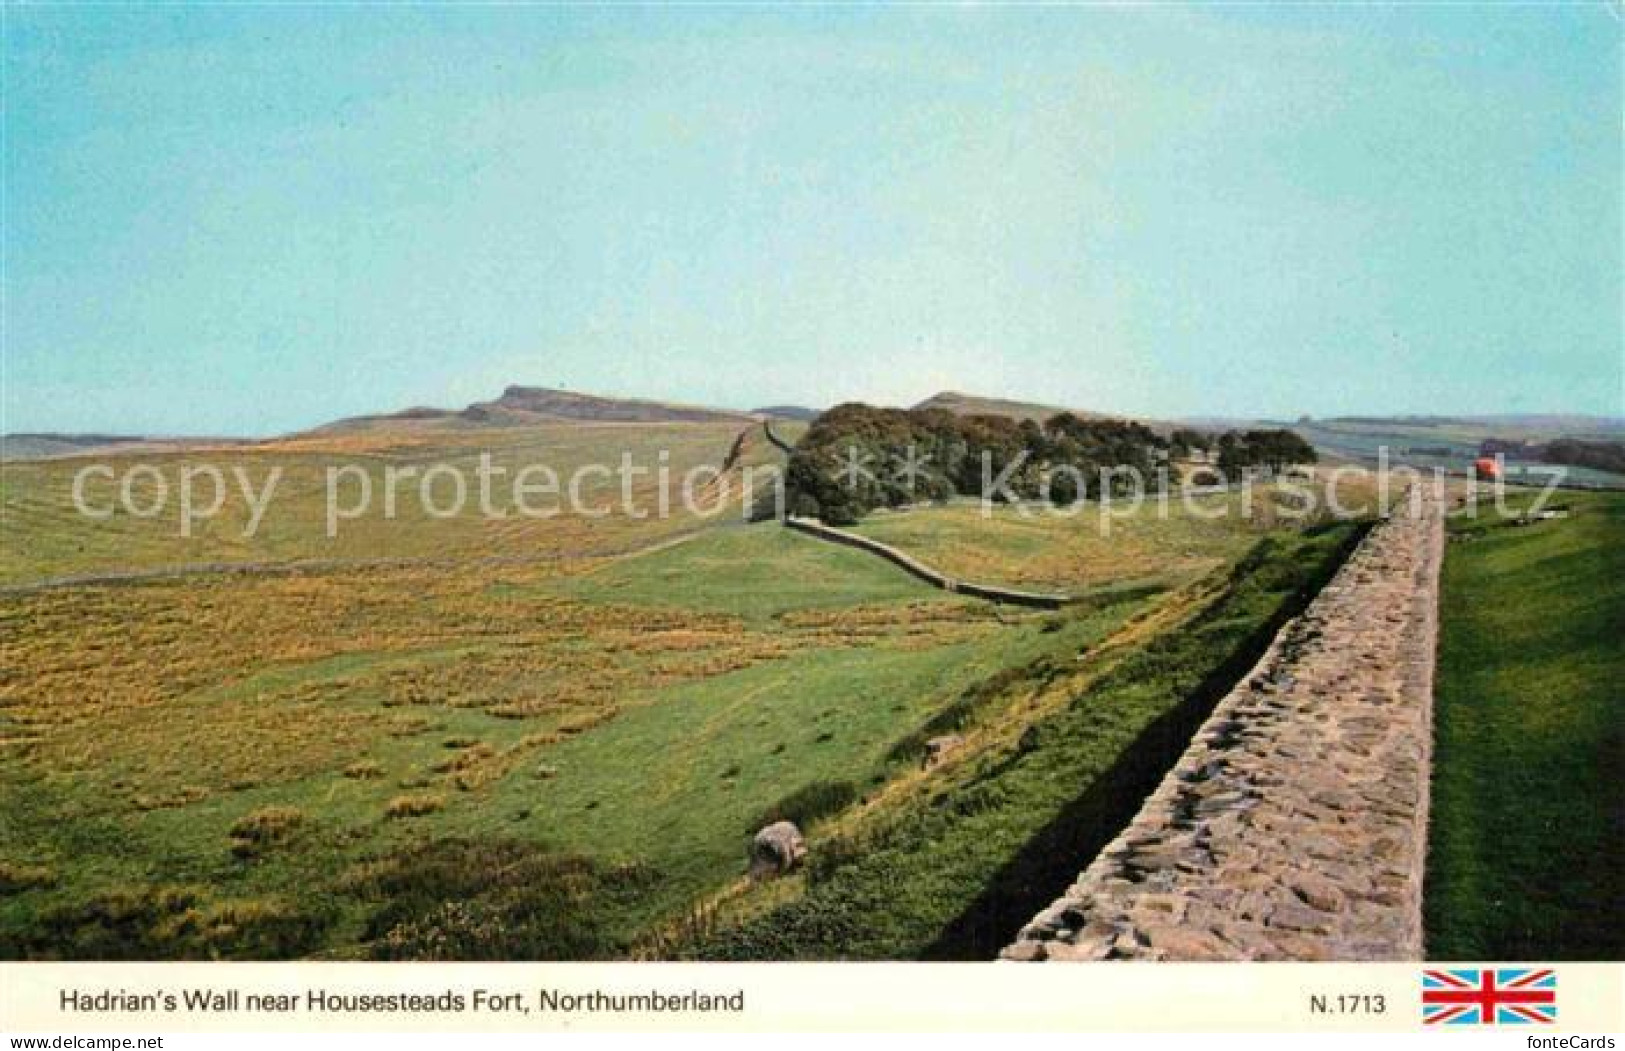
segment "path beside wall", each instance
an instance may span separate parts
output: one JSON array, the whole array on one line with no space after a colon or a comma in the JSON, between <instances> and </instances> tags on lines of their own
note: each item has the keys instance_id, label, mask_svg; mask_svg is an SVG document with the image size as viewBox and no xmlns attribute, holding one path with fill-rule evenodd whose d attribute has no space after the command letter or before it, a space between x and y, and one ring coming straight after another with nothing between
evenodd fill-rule
<instances>
[{"instance_id":1,"label":"path beside wall","mask_svg":"<svg viewBox=\"0 0 1625 1051\"><path fill-rule=\"evenodd\" d=\"M1001 956L1015 960L1173 959L1178 960L1413 960L1422 958L1421 894L1426 848L1438 574L1443 548L1442 509L1420 492L1421 504L1376 527L1306 611L1284 628L1256 668L1219 703L1188 750L1124 832L1105 848L1070 889L1026 926Z\"/></svg>"}]
</instances>

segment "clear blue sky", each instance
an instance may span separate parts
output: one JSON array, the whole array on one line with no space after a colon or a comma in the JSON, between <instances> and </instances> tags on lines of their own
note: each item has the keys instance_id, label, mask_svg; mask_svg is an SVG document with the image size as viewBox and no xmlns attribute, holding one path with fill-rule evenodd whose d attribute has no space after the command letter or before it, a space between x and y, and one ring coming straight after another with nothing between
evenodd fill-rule
<instances>
[{"instance_id":1,"label":"clear blue sky","mask_svg":"<svg viewBox=\"0 0 1625 1051\"><path fill-rule=\"evenodd\" d=\"M5 429L266 434L413 404L459 406L517 382L744 407L768 403L911 402L945 387L1145 415L1623 411L1620 19L1601 3L1559 7L767 8L33 6L6 10Z\"/></svg>"}]
</instances>

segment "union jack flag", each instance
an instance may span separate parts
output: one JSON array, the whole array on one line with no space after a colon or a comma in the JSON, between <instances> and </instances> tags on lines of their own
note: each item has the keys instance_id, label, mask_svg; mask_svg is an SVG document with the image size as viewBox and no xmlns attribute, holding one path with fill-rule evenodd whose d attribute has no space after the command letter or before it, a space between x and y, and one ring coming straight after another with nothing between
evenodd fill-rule
<instances>
[{"instance_id":1,"label":"union jack flag","mask_svg":"<svg viewBox=\"0 0 1625 1051\"><path fill-rule=\"evenodd\" d=\"M1423 1020L1427 1024L1465 1024L1494 1025L1553 1024L1557 1021L1556 976L1552 970L1524 968L1428 970L1424 972L1422 995Z\"/></svg>"}]
</instances>

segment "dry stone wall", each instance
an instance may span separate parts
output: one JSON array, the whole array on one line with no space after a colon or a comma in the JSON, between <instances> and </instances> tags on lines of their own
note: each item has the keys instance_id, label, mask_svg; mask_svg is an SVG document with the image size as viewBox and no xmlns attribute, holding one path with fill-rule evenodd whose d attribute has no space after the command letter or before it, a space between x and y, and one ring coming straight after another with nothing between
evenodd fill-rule
<instances>
[{"instance_id":1,"label":"dry stone wall","mask_svg":"<svg viewBox=\"0 0 1625 1051\"><path fill-rule=\"evenodd\" d=\"M1022 930L1001 956L1014 960L1406 960L1422 958L1421 904L1431 750L1431 705L1438 575L1443 545L1442 508L1429 494L1414 492L1411 507L1376 527L1302 615L1287 625L1253 671L1222 699L1181 759L1124 832L1103 850L1073 886Z\"/></svg>"},{"instance_id":2,"label":"dry stone wall","mask_svg":"<svg viewBox=\"0 0 1625 1051\"><path fill-rule=\"evenodd\" d=\"M827 526L816 520L791 516L784 519L784 525L790 529L825 540L871 552L891 562L917 578L937 588L995 602L1044 609L1058 609L1069 601L1068 596L1021 591L997 586L956 580L894 547L868 537Z\"/></svg>"},{"instance_id":3,"label":"dry stone wall","mask_svg":"<svg viewBox=\"0 0 1625 1051\"><path fill-rule=\"evenodd\" d=\"M795 452L794 445L779 437L772 428L770 421L764 420L762 426L766 437L769 442L787 455L791 455Z\"/></svg>"}]
</instances>

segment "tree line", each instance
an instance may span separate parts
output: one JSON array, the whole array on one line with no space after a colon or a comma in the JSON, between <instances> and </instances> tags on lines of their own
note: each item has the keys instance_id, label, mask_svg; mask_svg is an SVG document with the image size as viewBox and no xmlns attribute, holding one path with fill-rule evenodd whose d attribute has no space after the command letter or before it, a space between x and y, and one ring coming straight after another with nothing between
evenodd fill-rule
<instances>
[{"instance_id":1,"label":"tree line","mask_svg":"<svg viewBox=\"0 0 1625 1051\"><path fill-rule=\"evenodd\" d=\"M1479 451L1481 456L1504 455L1511 458L1537 461L1555 465L1574 466L1625 474L1625 443L1613 441L1560 438L1544 444L1528 441L1488 438L1481 443Z\"/></svg>"},{"instance_id":2,"label":"tree line","mask_svg":"<svg viewBox=\"0 0 1625 1051\"><path fill-rule=\"evenodd\" d=\"M818 518L831 525L853 524L875 508L946 500L956 495L998 500L1042 500L1064 506L1085 499L1172 486L1180 481L1176 461L1196 450L1217 450L1219 471L1232 478L1254 469L1278 470L1292 463L1314 462L1314 450L1292 431L1251 430L1218 434L1183 427L1165 437L1140 422L1117 419L1085 419L1064 411L1042 422L992 415L958 415L942 409L895 409L848 402L821 414L796 446L786 469L786 508L791 515Z\"/></svg>"}]
</instances>

